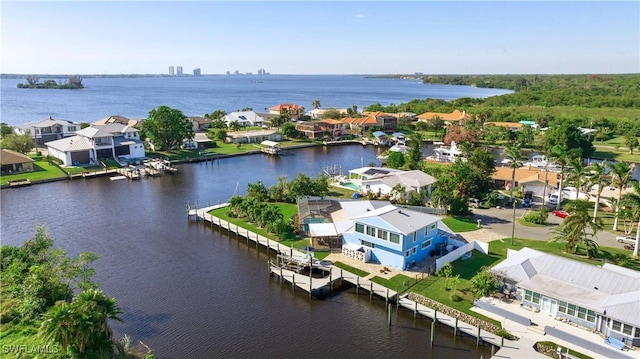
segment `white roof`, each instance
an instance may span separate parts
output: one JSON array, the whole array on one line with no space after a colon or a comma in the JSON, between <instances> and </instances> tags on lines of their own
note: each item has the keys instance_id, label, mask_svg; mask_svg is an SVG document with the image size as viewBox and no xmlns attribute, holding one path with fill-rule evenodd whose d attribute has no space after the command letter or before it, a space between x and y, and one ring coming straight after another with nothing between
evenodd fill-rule
<instances>
[{"instance_id":1,"label":"white roof","mask_svg":"<svg viewBox=\"0 0 640 359\"><path fill-rule=\"evenodd\" d=\"M54 149L64 152L74 152L83 151L93 149L88 139L84 137L76 135L58 140L52 141L45 143L45 145Z\"/></svg>"},{"instance_id":2,"label":"white roof","mask_svg":"<svg viewBox=\"0 0 640 359\"><path fill-rule=\"evenodd\" d=\"M257 122L264 122L264 119L257 114L256 112L252 111L240 111L236 112L232 112L228 114L224 117L225 122L230 122L237 121L240 123L247 122L251 122L249 123L254 124Z\"/></svg>"},{"instance_id":3,"label":"white roof","mask_svg":"<svg viewBox=\"0 0 640 359\"><path fill-rule=\"evenodd\" d=\"M407 190L424 187L432 184L436 182L435 178L419 170L414 170L406 172L396 173L389 176L382 178L381 182L392 188L396 185L400 184Z\"/></svg>"},{"instance_id":4,"label":"white roof","mask_svg":"<svg viewBox=\"0 0 640 359\"><path fill-rule=\"evenodd\" d=\"M58 120L50 118L48 119L27 123L23 125L15 126L18 128L24 129L33 127L36 128L42 128L49 127L55 125L67 126L68 125L78 125L68 120Z\"/></svg>"},{"instance_id":5,"label":"white roof","mask_svg":"<svg viewBox=\"0 0 640 359\"><path fill-rule=\"evenodd\" d=\"M337 236L337 232L335 227L333 223L309 223L309 231L308 233L310 237Z\"/></svg>"},{"instance_id":6,"label":"white roof","mask_svg":"<svg viewBox=\"0 0 640 359\"><path fill-rule=\"evenodd\" d=\"M123 133L136 132L140 131L129 126L118 123L110 123L103 125L92 125L83 129L76 131L76 134L86 137L93 138L107 137L111 137L115 135L119 135Z\"/></svg>"},{"instance_id":7,"label":"white roof","mask_svg":"<svg viewBox=\"0 0 640 359\"><path fill-rule=\"evenodd\" d=\"M261 142L261 145L271 147L279 147L280 144L278 142L267 140Z\"/></svg>"},{"instance_id":8,"label":"white roof","mask_svg":"<svg viewBox=\"0 0 640 359\"><path fill-rule=\"evenodd\" d=\"M577 304L603 313L606 309L606 316L627 323L640 327L640 272L618 267L611 264L601 267L553 255L527 248L523 248L492 268L504 273L506 277L515 281L522 287L540 292L542 294L561 300Z\"/></svg>"}]
</instances>

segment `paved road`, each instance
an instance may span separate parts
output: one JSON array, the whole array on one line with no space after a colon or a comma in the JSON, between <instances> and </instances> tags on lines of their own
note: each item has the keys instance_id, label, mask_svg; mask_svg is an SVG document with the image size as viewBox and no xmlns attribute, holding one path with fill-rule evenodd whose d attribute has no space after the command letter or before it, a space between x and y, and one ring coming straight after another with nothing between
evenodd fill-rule
<instances>
[{"instance_id":1,"label":"paved road","mask_svg":"<svg viewBox=\"0 0 640 359\"><path fill-rule=\"evenodd\" d=\"M488 231L482 231L489 235L493 235L502 238L511 238L512 226L513 210L505 208L504 209L492 208L490 209L474 209L474 220L480 219L484 229L488 229ZM543 227L530 227L521 225L516 220L515 231L515 237L520 238L540 240L546 241L553 236L552 230L564 220L549 214L548 222L552 225ZM600 246L619 248L624 248L623 244L616 241L616 235L607 231L599 231L595 240ZM526 209L516 208L516 219L520 218ZM475 232L469 232L470 235ZM478 235L483 235L479 232ZM493 234L487 232L494 232ZM466 238L468 236L462 235Z\"/></svg>"}]
</instances>

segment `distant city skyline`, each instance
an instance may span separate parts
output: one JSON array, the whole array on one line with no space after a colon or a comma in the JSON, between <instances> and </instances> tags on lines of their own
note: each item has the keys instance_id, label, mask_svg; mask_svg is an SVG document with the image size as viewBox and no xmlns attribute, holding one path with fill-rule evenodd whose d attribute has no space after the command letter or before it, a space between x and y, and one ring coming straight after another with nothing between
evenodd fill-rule
<instances>
[{"instance_id":1,"label":"distant city skyline","mask_svg":"<svg viewBox=\"0 0 640 359\"><path fill-rule=\"evenodd\" d=\"M232 69L258 70L266 67L274 74L465 74L640 73L640 1L499 2L425 1L392 2L340 1L327 3L311 1L249 2L199 1L195 2L109 1L26 1L3 1L1 15L1 51L0 72L11 74L167 74L168 64L180 64L186 69L201 68L201 74L223 74ZM33 19L64 19L74 21L37 21Z\"/></svg>"}]
</instances>

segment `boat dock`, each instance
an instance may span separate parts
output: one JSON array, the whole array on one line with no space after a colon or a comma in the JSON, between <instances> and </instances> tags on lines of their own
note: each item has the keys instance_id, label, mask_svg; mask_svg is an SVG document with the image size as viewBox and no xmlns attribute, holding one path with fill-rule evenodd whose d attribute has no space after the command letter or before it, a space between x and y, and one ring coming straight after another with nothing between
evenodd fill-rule
<instances>
[{"instance_id":1,"label":"boat dock","mask_svg":"<svg viewBox=\"0 0 640 359\"><path fill-rule=\"evenodd\" d=\"M493 357L494 349L500 349L500 354L508 354L500 357L517 357L538 358L542 355L533 348L534 343L526 340L509 340L483 329L478 326L467 323L419 303L406 294L399 293L391 289L326 262L315 260L310 254L287 246L281 245L278 241L267 238L217 217L209 214L211 210L228 206L228 202L218 205L192 209L190 204L187 204L187 214L188 220L208 222L213 226L226 230L229 234L234 233L237 239L243 238L248 242L255 242L256 249L261 245L278 253L275 259L271 259L267 262L269 275L278 277L281 283L286 283L291 285L293 291L300 290L309 293L309 299L315 298L324 298L345 282L349 283L355 287L356 295L363 291L372 299L374 295L386 301L388 326L391 326L394 303L397 311L401 309L413 312L415 318L420 316L431 320L431 346L435 340L435 325L446 325L452 328L455 335L465 335L476 338L476 346L482 342L491 345Z\"/></svg>"}]
</instances>

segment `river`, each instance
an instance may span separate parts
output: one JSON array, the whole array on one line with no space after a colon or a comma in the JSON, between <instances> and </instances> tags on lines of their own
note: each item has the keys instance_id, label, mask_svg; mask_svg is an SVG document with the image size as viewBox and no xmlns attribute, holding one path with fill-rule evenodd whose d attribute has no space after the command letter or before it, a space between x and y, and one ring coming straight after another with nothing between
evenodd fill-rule
<instances>
[{"instance_id":1,"label":"river","mask_svg":"<svg viewBox=\"0 0 640 359\"><path fill-rule=\"evenodd\" d=\"M409 311L394 313L391 327L387 327L385 302L347 290L325 300L313 300L268 276L267 265L268 254L200 223L187 222L186 203L213 204L226 200L236 192L244 193L248 183L261 180L268 186L276 183L278 175L287 175L290 179L300 172L315 176L326 166L340 166L345 171L375 161L376 151L370 147L346 146L308 148L291 151L293 155L276 157L261 154L220 159L216 161L179 165L179 175L131 181L111 181L107 178L67 181L1 190L1 236L3 244L19 245L31 236L35 225L46 225L57 246L75 255L82 251L93 251L101 257L96 263L97 280L106 294L115 297L123 311L124 323L112 323L116 335L126 334L152 347L157 358L322 357L438 358L445 357L468 358L488 357L490 350L486 346L475 347L475 339L455 337L449 327L437 327L434 347L429 347L430 323L423 319L415 321Z\"/></svg>"}]
</instances>

